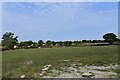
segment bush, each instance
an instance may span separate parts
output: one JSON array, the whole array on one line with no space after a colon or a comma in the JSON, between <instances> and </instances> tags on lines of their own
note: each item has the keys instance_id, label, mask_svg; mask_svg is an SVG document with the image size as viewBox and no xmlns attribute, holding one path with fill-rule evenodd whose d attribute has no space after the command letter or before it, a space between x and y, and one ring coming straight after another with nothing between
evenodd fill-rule
<instances>
[{"instance_id":1,"label":"bush","mask_svg":"<svg viewBox=\"0 0 120 80\"><path fill-rule=\"evenodd\" d=\"M10 49L4 47L0 49L0 51L5 51Z\"/></svg>"}]
</instances>

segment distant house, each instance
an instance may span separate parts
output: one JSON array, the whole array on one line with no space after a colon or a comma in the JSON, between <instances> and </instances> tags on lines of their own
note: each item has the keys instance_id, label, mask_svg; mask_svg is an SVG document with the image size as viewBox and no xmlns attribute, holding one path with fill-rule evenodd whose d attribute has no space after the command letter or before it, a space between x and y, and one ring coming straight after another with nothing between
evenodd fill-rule
<instances>
[{"instance_id":1,"label":"distant house","mask_svg":"<svg viewBox=\"0 0 120 80\"><path fill-rule=\"evenodd\" d=\"M45 44L42 45L45 46Z\"/></svg>"},{"instance_id":2,"label":"distant house","mask_svg":"<svg viewBox=\"0 0 120 80\"><path fill-rule=\"evenodd\" d=\"M35 45L33 44L29 45L32 47Z\"/></svg>"},{"instance_id":3,"label":"distant house","mask_svg":"<svg viewBox=\"0 0 120 80\"><path fill-rule=\"evenodd\" d=\"M17 49L19 47L16 45L14 45L14 49Z\"/></svg>"},{"instance_id":4,"label":"distant house","mask_svg":"<svg viewBox=\"0 0 120 80\"><path fill-rule=\"evenodd\" d=\"M37 47L40 48L42 47Z\"/></svg>"},{"instance_id":5,"label":"distant house","mask_svg":"<svg viewBox=\"0 0 120 80\"><path fill-rule=\"evenodd\" d=\"M27 46L27 48L30 48L32 46Z\"/></svg>"},{"instance_id":6,"label":"distant house","mask_svg":"<svg viewBox=\"0 0 120 80\"><path fill-rule=\"evenodd\" d=\"M58 46L58 44L55 44L55 46Z\"/></svg>"}]
</instances>

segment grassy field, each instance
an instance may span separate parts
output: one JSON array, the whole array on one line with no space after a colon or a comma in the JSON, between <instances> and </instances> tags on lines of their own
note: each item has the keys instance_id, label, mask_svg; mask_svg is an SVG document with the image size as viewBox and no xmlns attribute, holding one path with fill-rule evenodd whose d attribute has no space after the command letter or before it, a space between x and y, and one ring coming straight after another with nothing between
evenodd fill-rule
<instances>
[{"instance_id":1,"label":"grassy field","mask_svg":"<svg viewBox=\"0 0 120 80\"><path fill-rule=\"evenodd\" d=\"M69 66L69 64L76 63L82 63L82 65L103 65L108 64L106 65L113 64L117 64L118 62L118 47L116 46L82 46L84 47L70 48L50 48L32 49L26 49L10 51L4 51L2 54L2 58L3 62L2 67L3 65L3 77L16 78L17 78L24 74L27 76L25 77L34 77L33 75L34 73L38 73L42 68L44 65L48 65L48 64L52 65L51 69L60 69L60 67Z\"/></svg>"}]
</instances>

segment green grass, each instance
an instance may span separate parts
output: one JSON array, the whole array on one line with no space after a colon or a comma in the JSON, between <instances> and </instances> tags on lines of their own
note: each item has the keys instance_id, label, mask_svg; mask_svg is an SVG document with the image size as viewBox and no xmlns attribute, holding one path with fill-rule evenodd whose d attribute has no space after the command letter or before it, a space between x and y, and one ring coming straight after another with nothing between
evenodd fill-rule
<instances>
[{"instance_id":1,"label":"green grass","mask_svg":"<svg viewBox=\"0 0 120 80\"><path fill-rule=\"evenodd\" d=\"M61 67L68 66L70 66L66 64L77 63L83 63L83 65L90 65L92 64L97 65L110 64L114 63L112 64L118 63L118 47L116 46L84 46L86 47L70 48L50 48L32 49L15 50L13 51L4 51L2 54L2 59L3 65L2 63L3 71L3 77L16 78L20 77L22 75L26 75L26 77L34 77L34 73L39 73L43 66L49 64L51 64L53 69L59 69ZM29 61L32 60L32 64L29 64L28 66L27 62ZM60 60L69 60L68 62L64 62ZM79 62L77 61L78 59L79 61Z\"/></svg>"}]
</instances>

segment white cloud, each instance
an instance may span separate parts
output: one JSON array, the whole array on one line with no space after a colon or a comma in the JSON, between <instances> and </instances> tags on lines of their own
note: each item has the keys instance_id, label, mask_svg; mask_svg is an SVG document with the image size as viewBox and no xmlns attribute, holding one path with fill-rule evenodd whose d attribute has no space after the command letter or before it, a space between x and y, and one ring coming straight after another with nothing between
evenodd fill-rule
<instances>
[{"instance_id":1,"label":"white cloud","mask_svg":"<svg viewBox=\"0 0 120 80\"><path fill-rule=\"evenodd\" d=\"M82 28L87 29L88 27L88 31L91 31L91 32L96 30L96 31L100 31L98 29L102 29L100 30L101 32L103 28L104 29L104 27L107 27L108 30L104 30L106 31L116 31L117 26L116 23L117 25L116 17L117 19L116 9L108 10L100 10L94 11L96 10L92 10L89 8L85 6L87 6L86 4L76 3L44 3L46 4L40 3L30 3L26 5L25 6L21 4L20 4L22 7L21 11L24 10L22 14L19 12L9 11L4 9L3 14L4 19L3 20L4 31L9 30L11 30L17 34L19 34L21 38L22 35L26 35L26 38L30 38L30 34L31 36L36 35L39 35L37 36L35 37L41 36L45 36L51 34L53 34L57 32L70 30L75 29L78 31L84 32L83 31L78 29L81 29L79 28L84 29ZM37 9L33 10L30 14L28 11L28 9L34 8L31 6L37 6ZM25 10L29 14L24 14ZM109 29L108 25L109 26L111 27ZM112 27L116 26L115 27L115 28ZM95 4L90 4L93 5ZM32 7L29 7L30 6Z\"/></svg>"}]
</instances>

